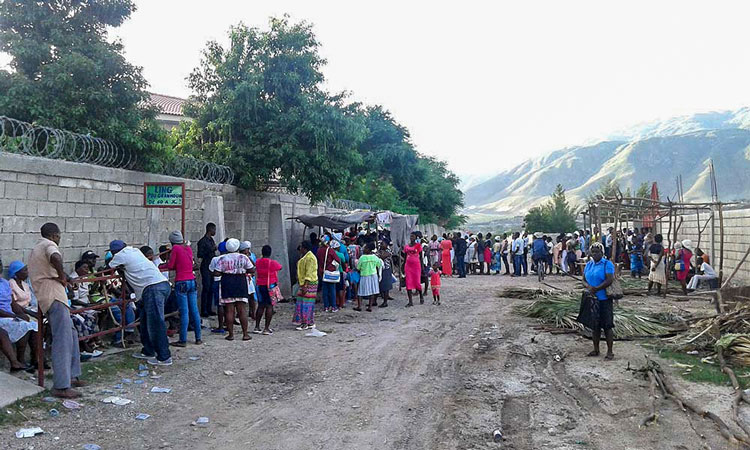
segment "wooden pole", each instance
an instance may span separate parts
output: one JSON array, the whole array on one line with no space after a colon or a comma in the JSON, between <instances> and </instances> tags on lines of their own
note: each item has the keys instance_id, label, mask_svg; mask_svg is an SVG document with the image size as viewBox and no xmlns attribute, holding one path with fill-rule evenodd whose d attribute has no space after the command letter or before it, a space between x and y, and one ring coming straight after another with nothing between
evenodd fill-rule
<instances>
[{"instance_id":1,"label":"wooden pole","mask_svg":"<svg viewBox=\"0 0 750 450\"><path fill-rule=\"evenodd\" d=\"M721 286L723 279L723 274L724 252L724 228L723 211L722 204L720 203L718 204L719 220L720 244L720 249L719 272L719 283Z\"/></svg>"},{"instance_id":2,"label":"wooden pole","mask_svg":"<svg viewBox=\"0 0 750 450\"><path fill-rule=\"evenodd\" d=\"M664 296L665 298L668 292L669 276L671 271L670 268L670 257L673 245L673 242L671 238L672 228L673 212L673 208L670 200L669 207L669 225L667 235L667 237L670 241L666 252L665 259L665 268L666 272L664 290Z\"/></svg>"},{"instance_id":3,"label":"wooden pole","mask_svg":"<svg viewBox=\"0 0 750 450\"><path fill-rule=\"evenodd\" d=\"M739 263L735 268L728 278L723 283L722 282L721 289L723 289L728 286L728 285L744 263L750 254L750 246Z\"/></svg>"},{"instance_id":4,"label":"wooden pole","mask_svg":"<svg viewBox=\"0 0 750 450\"><path fill-rule=\"evenodd\" d=\"M701 230L700 225L701 227L700 218L700 209L696 208L697 221L696 222L698 237L697 241L696 248L700 248L701 238L702 233Z\"/></svg>"}]
</instances>

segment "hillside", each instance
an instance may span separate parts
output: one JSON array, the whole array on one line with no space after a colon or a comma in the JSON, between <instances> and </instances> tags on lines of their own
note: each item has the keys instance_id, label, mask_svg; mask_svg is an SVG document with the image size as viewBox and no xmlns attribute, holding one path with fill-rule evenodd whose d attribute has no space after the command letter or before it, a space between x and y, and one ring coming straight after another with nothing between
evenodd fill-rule
<instances>
[{"instance_id":1,"label":"hillside","mask_svg":"<svg viewBox=\"0 0 750 450\"><path fill-rule=\"evenodd\" d=\"M642 127L639 135L653 135L684 130L689 127L714 126L720 129L693 131L682 134L651 137L631 141L621 140L606 141L594 145L566 148L523 163L465 191L465 214L489 214L501 216L516 216L545 200L558 183L564 186L573 205L579 202L588 194L598 188L602 181L611 178L617 180L623 190L630 187L634 192L642 182L657 181L663 196L673 196L676 191L675 176L682 175L685 200L710 200L710 186L708 178L708 161L713 159L717 175L717 183L720 196L723 200L750 199L750 130L737 127L750 125L750 110L745 108L736 112L713 117L705 117L703 122L672 119L656 125ZM626 139L636 131L619 134Z\"/></svg>"}]
</instances>

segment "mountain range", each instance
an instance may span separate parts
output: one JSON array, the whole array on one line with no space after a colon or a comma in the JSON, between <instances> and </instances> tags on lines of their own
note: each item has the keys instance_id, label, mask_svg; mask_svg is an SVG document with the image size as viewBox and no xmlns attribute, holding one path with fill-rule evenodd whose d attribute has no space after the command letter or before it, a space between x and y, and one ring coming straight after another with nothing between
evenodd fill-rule
<instances>
[{"instance_id":1,"label":"mountain range","mask_svg":"<svg viewBox=\"0 0 750 450\"><path fill-rule=\"evenodd\" d=\"M617 181L624 192L628 187L634 193L642 182L657 182L662 198L674 198L677 190L676 177L681 174L685 201L711 200L709 162L714 162L719 198L726 201L750 198L750 107L737 110L703 113L646 123L612 133L597 143L560 149L523 163L467 188L464 193L465 214L507 217L523 215L528 209L545 201L558 183L564 187L569 201L572 205L581 204L584 198L610 179Z\"/></svg>"}]
</instances>

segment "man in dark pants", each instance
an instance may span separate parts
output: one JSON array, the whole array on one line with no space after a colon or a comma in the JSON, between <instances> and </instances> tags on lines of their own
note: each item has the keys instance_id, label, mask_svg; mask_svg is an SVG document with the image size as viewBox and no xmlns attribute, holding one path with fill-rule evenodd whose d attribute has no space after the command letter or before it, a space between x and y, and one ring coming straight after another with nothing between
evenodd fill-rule
<instances>
[{"instance_id":1,"label":"man in dark pants","mask_svg":"<svg viewBox=\"0 0 750 450\"><path fill-rule=\"evenodd\" d=\"M457 266L459 278L466 278L466 270L464 262L465 255L467 250L467 245L466 240L461 237L460 233L456 232L454 235L453 244L455 257L457 262Z\"/></svg>"},{"instance_id":2,"label":"man in dark pants","mask_svg":"<svg viewBox=\"0 0 750 450\"><path fill-rule=\"evenodd\" d=\"M216 254L217 247L213 237L216 235L216 226L213 222L206 225L206 234L198 241L197 248L197 255L201 260L200 268L201 278L201 316L206 317L216 315L212 310L213 297L212 293L213 277L209 267L211 260Z\"/></svg>"}]
</instances>

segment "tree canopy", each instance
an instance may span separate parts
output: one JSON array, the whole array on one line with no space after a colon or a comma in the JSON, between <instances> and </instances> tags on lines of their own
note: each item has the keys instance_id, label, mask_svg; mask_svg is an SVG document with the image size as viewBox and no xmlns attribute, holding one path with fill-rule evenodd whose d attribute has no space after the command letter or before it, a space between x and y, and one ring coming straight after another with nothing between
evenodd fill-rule
<instances>
[{"instance_id":1,"label":"tree canopy","mask_svg":"<svg viewBox=\"0 0 750 450\"><path fill-rule=\"evenodd\" d=\"M11 70L0 70L0 112L16 119L108 139L139 154L143 170L154 168L177 153L231 166L239 186L261 190L278 182L316 202L332 197L347 198L403 213L419 213L423 222L456 223L462 219L456 213L462 202L458 179L443 162L419 153L410 140L409 131L380 106L368 107L350 100L347 93L330 93L323 88L325 59L319 53L320 45L309 22L291 22L287 16L271 19L269 29L263 30L239 24L230 28L227 45L208 41L198 67L188 76L188 84L194 93L184 111L196 120L179 127L169 135L158 128L141 70L124 59L122 42L108 40L107 29L121 25L135 10L134 0L60 0L48 1L0 0L0 50L11 55Z\"/></svg>"},{"instance_id":2,"label":"tree canopy","mask_svg":"<svg viewBox=\"0 0 750 450\"><path fill-rule=\"evenodd\" d=\"M148 98L147 85L140 68L128 63L124 57L121 41L107 41L107 28L120 26L136 8L132 0L88 0L44 1L0 0L0 51L11 55L10 70L0 70L0 110L3 114L25 121L108 139L142 153L150 152L159 133L152 110L143 105Z\"/></svg>"},{"instance_id":3,"label":"tree canopy","mask_svg":"<svg viewBox=\"0 0 750 450\"><path fill-rule=\"evenodd\" d=\"M314 202L333 196L369 203L378 208L404 213L420 213L424 222L443 222L453 219L462 202L462 194L458 189L459 180L441 161L419 154L411 143L408 130L394 120L389 112L380 106L367 107L355 102L349 102L346 93L328 93L322 86L325 61L319 54L319 44L308 22L291 23L288 17L271 19L269 30L262 30L241 24L230 28L228 46L210 41L204 50L201 62L189 77L189 84L195 93L186 112L197 120L181 130L178 148L183 152L196 154L232 166L240 177L238 182L245 187L263 189L269 182L279 181L293 191L305 194Z\"/></svg>"},{"instance_id":4,"label":"tree canopy","mask_svg":"<svg viewBox=\"0 0 750 450\"><path fill-rule=\"evenodd\" d=\"M569 232L576 229L576 210L570 206L566 198L564 188L559 183L555 190L551 195L549 201L542 205L530 209L524 219L526 230L532 232L538 232L536 231L558 233Z\"/></svg>"}]
</instances>

